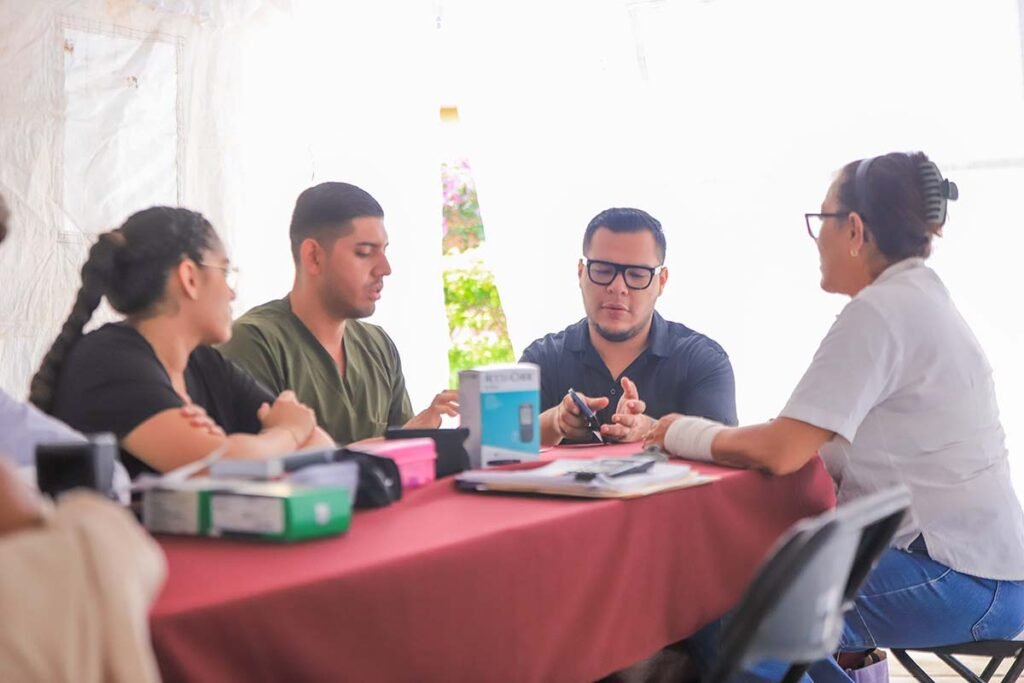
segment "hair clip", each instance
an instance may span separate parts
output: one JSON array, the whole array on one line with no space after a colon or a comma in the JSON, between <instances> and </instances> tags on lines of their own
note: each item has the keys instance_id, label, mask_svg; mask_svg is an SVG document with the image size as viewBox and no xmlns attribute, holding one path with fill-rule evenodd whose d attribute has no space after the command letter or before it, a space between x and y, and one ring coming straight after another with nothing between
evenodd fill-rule
<instances>
[{"instance_id":1,"label":"hair clip","mask_svg":"<svg viewBox=\"0 0 1024 683\"><path fill-rule=\"evenodd\" d=\"M947 203L958 198L958 188L954 182L943 178L936 164L930 161L923 161L918 164L918 169L924 196L926 221L931 224L944 224L947 216Z\"/></svg>"}]
</instances>

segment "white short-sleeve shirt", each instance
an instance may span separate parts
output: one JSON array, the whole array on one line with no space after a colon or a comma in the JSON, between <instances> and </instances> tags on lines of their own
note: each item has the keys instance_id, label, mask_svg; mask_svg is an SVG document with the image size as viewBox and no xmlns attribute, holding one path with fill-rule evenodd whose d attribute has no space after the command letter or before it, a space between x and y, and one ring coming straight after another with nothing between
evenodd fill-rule
<instances>
[{"instance_id":1,"label":"white short-sleeve shirt","mask_svg":"<svg viewBox=\"0 0 1024 683\"><path fill-rule=\"evenodd\" d=\"M1024 512L1011 484L1005 439L996 402L991 366L939 277L919 258L910 258L891 266L844 307L781 414L832 431L837 435L819 451L837 485L839 504L896 484L905 484L912 493L912 507L892 543L903 550L922 533L932 558L960 572L991 579L1024 580Z\"/></svg>"}]
</instances>

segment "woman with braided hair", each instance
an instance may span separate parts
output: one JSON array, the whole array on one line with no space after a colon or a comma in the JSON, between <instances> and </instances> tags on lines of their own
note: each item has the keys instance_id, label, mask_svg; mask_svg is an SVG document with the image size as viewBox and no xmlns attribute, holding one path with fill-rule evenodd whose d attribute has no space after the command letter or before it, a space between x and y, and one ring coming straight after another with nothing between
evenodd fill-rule
<instances>
[{"instance_id":1,"label":"woman with braided hair","mask_svg":"<svg viewBox=\"0 0 1024 683\"><path fill-rule=\"evenodd\" d=\"M22 404L0 391L0 596L4 627L0 629L0 681L103 681L109 683L159 681L159 673L150 644L146 617L166 574L161 549L121 506L87 490L70 492L51 505L23 483L14 465L31 466L37 444L82 441L84 437L33 406ZM6 237L9 214L4 198L0 195L0 243ZM182 412L183 420L195 419L198 414ZM209 429L208 418L198 420L199 426Z\"/></svg>"},{"instance_id":2,"label":"woman with braided hair","mask_svg":"<svg viewBox=\"0 0 1024 683\"><path fill-rule=\"evenodd\" d=\"M230 302L236 297L228 278L235 273L211 224L201 214L181 208L153 207L132 215L120 228L99 236L82 268L82 283L69 316L31 383L30 402L82 432L112 431L119 438L124 462L133 477L144 471L167 471L220 449L227 458L259 458L332 442L317 426L314 413L287 391L276 398L243 370L223 357L211 346L226 341L231 333ZM84 328L104 296L125 319L83 335ZM183 415L181 407L190 403L202 407L218 428L210 429Z\"/></svg>"},{"instance_id":3,"label":"woman with braided hair","mask_svg":"<svg viewBox=\"0 0 1024 683\"><path fill-rule=\"evenodd\" d=\"M940 277L924 262L945 222L947 202L957 198L957 189L923 153L893 153L846 164L831 186L818 213L806 214L807 228L819 251L822 289L852 297L834 323L779 417L769 423L735 428L679 414L662 417L646 439L682 457L760 468L779 475L797 470L819 453L836 484L840 504L898 484L908 487L912 499L908 514L846 616L840 646L843 651L863 651L876 647L927 648L979 640L1010 639L1024 631L1024 513L1012 487L1004 433L1000 421L991 368L980 345L955 306ZM821 662L808 671L814 680L850 680L831 662Z\"/></svg>"}]
</instances>

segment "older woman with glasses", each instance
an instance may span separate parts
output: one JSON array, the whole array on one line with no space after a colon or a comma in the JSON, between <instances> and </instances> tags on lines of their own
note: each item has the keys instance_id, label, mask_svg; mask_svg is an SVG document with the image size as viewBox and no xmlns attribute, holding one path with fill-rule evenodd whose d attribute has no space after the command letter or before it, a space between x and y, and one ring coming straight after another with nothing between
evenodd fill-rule
<instances>
[{"instance_id":1,"label":"older woman with glasses","mask_svg":"<svg viewBox=\"0 0 1024 683\"><path fill-rule=\"evenodd\" d=\"M769 423L733 428L695 417L668 414L651 431L646 439L681 457L759 468L779 475L798 470L818 453L837 484L839 504L899 483L912 492L911 510L847 616L840 648L846 652L881 647L931 647L975 640L1011 638L1024 630L1024 513L1011 485L1007 451L997 406L991 368L980 345L955 306L941 279L926 263L933 237L942 231L948 201L957 198L957 189L923 153L893 153L847 164L832 184L819 212L804 217L819 252L823 290L852 297L831 328L779 417ZM814 680L849 680L833 663L822 662L810 671Z\"/></svg>"}]
</instances>

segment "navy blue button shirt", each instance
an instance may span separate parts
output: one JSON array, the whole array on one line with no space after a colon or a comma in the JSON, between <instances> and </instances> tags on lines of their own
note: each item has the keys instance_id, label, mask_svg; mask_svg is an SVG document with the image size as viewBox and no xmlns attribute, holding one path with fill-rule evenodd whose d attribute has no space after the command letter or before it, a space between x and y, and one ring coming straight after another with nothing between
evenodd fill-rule
<instances>
[{"instance_id":1,"label":"navy blue button shirt","mask_svg":"<svg viewBox=\"0 0 1024 683\"><path fill-rule=\"evenodd\" d=\"M610 405L597 413L601 423L610 423L622 391L619 378L626 376L636 384L640 398L646 402L646 414L655 419L674 412L711 419L729 425L737 425L734 375L728 355L715 341L678 323L668 321L654 312L648 346L634 362L618 377L613 377L590 341L587 318L557 333L549 334L531 344L523 353L521 361L535 363L541 367L541 410L547 410L561 401L570 387L590 397L608 396Z\"/></svg>"}]
</instances>

